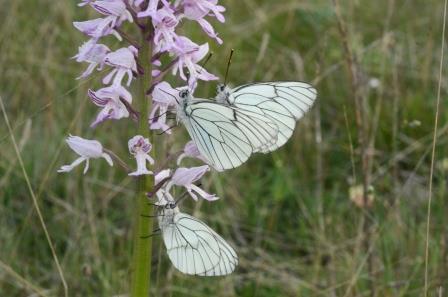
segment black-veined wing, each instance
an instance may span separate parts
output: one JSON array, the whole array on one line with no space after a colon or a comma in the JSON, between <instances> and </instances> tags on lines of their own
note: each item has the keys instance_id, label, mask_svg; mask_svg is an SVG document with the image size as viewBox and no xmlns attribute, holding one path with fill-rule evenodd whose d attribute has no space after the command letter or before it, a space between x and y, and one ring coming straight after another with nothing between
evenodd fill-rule
<instances>
[{"instance_id":1,"label":"black-veined wing","mask_svg":"<svg viewBox=\"0 0 448 297\"><path fill-rule=\"evenodd\" d=\"M200 152L216 170L223 170L237 167L246 161L253 152L266 149L276 143L279 129L272 119L270 119L258 112L254 112L248 109L241 109L234 107L224 105L210 100L196 99L190 99L184 110L180 118L186 127L191 137L195 142Z\"/></svg>"},{"instance_id":2,"label":"black-veined wing","mask_svg":"<svg viewBox=\"0 0 448 297\"><path fill-rule=\"evenodd\" d=\"M167 220L159 220L160 227L169 258L173 264L177 269L185 274L203 276L220 276L229 274L233 272L238 263L238 258L236 253L232 247L219 235L202 221L196 218L181 212L177 212L173 216L169 223Z\"/></svg>"},{"instance_id":3,"label":"black-veined wing","mask_svg":"<svg viewBox=\"0 0 448 297\"><path fill-rule=\"evenodd\" d=\"M222 103L225 99L230 106L233 106L239 110L246 110L266 116L274 122L279 128L279 132L276 143L267 147L262 147L257 150L266 153L274 150L285 144L287 140L291 137L295 127L295 122L301 118L310 108L313 104L316 98L317 94L316 90L309 84L301 82L265 82L261 83L254 83L241 86L229 91L229 96L223 96L219 93L217 98L221 98Z\"/></svg>"}]
</instances>

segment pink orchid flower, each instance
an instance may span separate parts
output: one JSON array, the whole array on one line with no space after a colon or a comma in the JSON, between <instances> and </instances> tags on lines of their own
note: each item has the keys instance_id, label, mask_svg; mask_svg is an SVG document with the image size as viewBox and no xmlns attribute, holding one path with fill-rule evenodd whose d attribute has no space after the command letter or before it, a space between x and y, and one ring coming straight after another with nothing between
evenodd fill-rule
<instances>
[{"instance_id":1,"label":"pink orchid flower","mask_svg":"<svg viewBox=\"0 0 448 297\"><path fill-rule=\"evenodd\" d=\"M133 22L132 16L126 8L125 3L121 0L104 0L102 1L95 1L90 4L95 10L104 15L109 16L115 16L115 21L113 26L120 26L122 22L126 21Z\"/></svg>"},{"instance_id":2,"label":"pink orchid flower","mask_svg":"<svg viewBox=\"0 0 448 297\"><path fill-rule=\"evenodd\" d=\"M69 172L75 167L79 165L83 162L87 162L86 163L83 173L85 174L89 168L89 160L92 159L104 158L110 166L113 166L113 162L109 154L105 153L102 146L100 142L93 140L84 139L80 137L70 135L66 140L67 143L72 150L77 153L80 157L75 160L72 164L68 165L63 165L57 172Z\"/></svg>"},{"instance_id":3,"label":"pink orchid flower","mask_svg":"<svg viewBox=\"0 0 448 297\"><path fill-rule=\"evenodd\" d=\"M112 86L99 89L98 91L88 90L88 95L94 104L98 106L103 108L98 114L95 120L91 125L91 127L94 127L100 123L108 119L113 119L117 120L122 118L126 118L129 116L129 112L126 107L120 99L121 98L130 104L132 101L132 96L126 89L121 86L117 85L112 85Z\"/></svg>"},{"instance_id":4,"label":"pink orchid flower","mask_svg":"<svg viewBox=\"0 0 448 297\"><path fill-rule=\"evenodd\" d=\"M123 79L126 74L128 76L128 80L126 85L129 86L133 77L133 72L137 74L137 64L135 58L138 52L138 51L133 45L128 47L119 49L106 55L104 59L104 63L115 68L106 76L102 79L104 84L109 84L114 76L113 85L121 85Z\"/></svg>"},{"instance_id":5,"label":"pink orchid flower","mask_svg":"<svg viewBox=\"0 0 448 297\"><path fill-rule=\"evenodd\" d=\"M172 49L172 52L177 56L178 60L176 64L173 68L173 75L176 75L178 71L181 78L188 81L191 89L197 79L208 81L211 80L216 80L219 78L212 74L211 74L205 70L202 66L196 64L203 59L209 50L209 45L206 43L200 46L185 37L181 36L176 39L175 44ZM189 75L188 79L184 72L184 67L188 69Z\"/></svg>"},{"instance_id":6,"label":"pink orchid flower","mask_svg":"<svg viewBox=\"0 0 448 297\"><path fill-rule=\"evenodd\" d=\"M99 18L91 20L80 22L73 22L74 27L83 33L97 40L100 38L111 34L115 36L118 40L122 40L121 36L118 33L114 28L116 20L116 17L112 16L108 16L104 18Z\"/></svg>"},{"instance_id":7,"label":"pink orchid flower","mask_svg":"<svg viewBox=\"0 0 448 297\"><path fill-rule=\"evenodd\" d=\"M177 103L175 98L178 96L179 92L177 89L172 88L170 84L166 82L162 82L155 86L152 94L153 100L153 106L151 112L149 116L149 121L150 129L155 130L161 129L162 130L169 134L171 133L169 127L166 123L168 109L172 106L176 106Z\"/></svg>"},{"instance_id":8,"label":"pink orchid flower","mask_svg":"<svg viewBox=\"0 0 448 297\"><path fill-rule=\"evenodd\" d=\"M148 139L140 135L137 135L130 139L128 143L129 152L133 155L136 160L137 164L137 170L128 174L131 176L137 176L141 175L152 174L153 172L148 170L146 166L146 162L149 162L152 166L154 163L153 157L150 157L148 153L152 150L152 146Z\"/></svg>"},{"instance_id":9,"label":"pink orchid flower","mask_svg":"<svg viewBox=\"0 0 448 297\"><path fill-rule=\"evenodd\" d=\"M140 18L145 17L151 16L149 17L154 17L155 13L156 14L159 3L160 2L162 2L165 7L169 7L170 6L168 1L164 0L149 0L149 2L147 8L143 11L140 12L136 15ZM135 0L134 3L134 5L138 7L139 6L143 3L143 0Z\"/></svg>"},{"instance_id":10,"label":"pink orchid flower","mask_svg":"<svg viewBox=\"0 0 448 297\"><path fill-rule=\"evenodd\" d=\"M184 0L183 3L184 9L183 16L188 19L197 21L207 35L212 38L216 40L218 44L222 44L224 42L218 36L211 24L206 20L205 21L205 16L210 15L212 12L220 22L225 22L224 16L220 13L225 11L225 7L217 5L217 0L213 1L201 0Z\"/></svg>"},{"instance_id":11,"label":"pink orchid flower","mask_svg":"<svg viewBox=\"0 0 448 297\"><path fill-rule=\"evenodd\" d=\"M185 187L188 192L193 199L197 201L198 199L197 194L206 200L211 201L220 199L216 195L207 193L202 189L193 183L202 177L206 172L210 170L209 165L204 165L204 166L188 168L178 168L174 173L170 182L167 185L166 190L168 193L173 185Z\"/></svg>"},{"instance_id":12,"label":"pink orchid flower","mask_svg":"<svg viewBox=\"0 0 448 297\"><path fill-rule=\"evenodd\" d=\"M218 0L181 0L184 7L184 15L189 19L194 20L198 20L204 18L205 16L213 14L218 20L223 23L226 20L222 14L225 10L224 6L217 5Z\"/></svg>"},{"instance_id":13,"label":"pink orchid flower","mask_svg":"<svg viewBox=\"0 0 448 297\"><path fill-rule=\"evenodd\" d=\"M155 32L154 37L154 42L155 46L154 51L155 53L169 50L173 45L174 41L177 37L175 30L179 23L178 19L174 14L173 10L167 7L164 7L160 9L153 15L152 20Z\"/></svg>"},{"instance_id":14,"label":"pink orchid flower","mask_svg":"<svg viewBox=\"0 0 448 297\"><path fill-rule=\"evenodd\" d=\"M111 51L107 46L100 44L96 44L95 40L92 39L82 45L79 47L78 54L73 57L78 62L86 62L90 64L88 67L77 79L85 78L89 76L98 65L98 70L101 70L103 66L105 56Z\"/></svg>"}]
</instances>

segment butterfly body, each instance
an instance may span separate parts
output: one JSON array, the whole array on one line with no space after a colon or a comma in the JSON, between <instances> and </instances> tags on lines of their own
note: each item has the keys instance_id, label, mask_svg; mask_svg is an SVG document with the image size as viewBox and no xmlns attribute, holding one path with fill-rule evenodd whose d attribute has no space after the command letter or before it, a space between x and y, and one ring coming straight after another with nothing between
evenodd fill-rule
<instances>
[{"instance_id":1,"label":"butterfly body","mask_svg":"<svg viewBox=\"0 0 448 297\"><path fill-rule=\"evenodd\" d=\"M176 214L180 212L179 208L173 204L168 204L165 206L163 206L162 213L158 218L160 228L170 228L174 223L174 218Z\"/></svg>"}]
</instances>

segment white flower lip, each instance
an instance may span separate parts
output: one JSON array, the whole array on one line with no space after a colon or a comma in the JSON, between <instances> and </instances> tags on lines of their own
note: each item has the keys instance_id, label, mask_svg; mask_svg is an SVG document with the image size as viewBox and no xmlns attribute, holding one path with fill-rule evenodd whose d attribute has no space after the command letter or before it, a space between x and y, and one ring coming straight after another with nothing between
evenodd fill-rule
<instances>
[{"instance_id":1,"label":"white flower lip","mask_svg":"<svg viewBox=\"0 0 448 297\"><path fill-rule=\"evenodd\" d=\"M152 146L148 139L140 135L136 135L128 141L128 146L129 152L133 155L136 160L137 164L137 170L128 174L131 176L136 176L143 175L152 174L154 173L146 168L147 162L152 165L154 164L154 159L148 155L151 150Z\"/></svg>"}]
</instances>

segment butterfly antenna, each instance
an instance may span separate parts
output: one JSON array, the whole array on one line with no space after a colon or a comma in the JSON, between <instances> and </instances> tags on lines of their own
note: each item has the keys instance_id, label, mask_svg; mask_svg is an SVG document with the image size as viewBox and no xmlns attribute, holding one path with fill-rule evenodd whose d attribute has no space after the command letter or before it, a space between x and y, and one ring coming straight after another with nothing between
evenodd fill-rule
<instances>
[{"instance_id":1,"label":"butterfly antenna","mask_svg":"<svg viewBox=\"0 0 448 297\"><path fill-rule=\"evenodd\" d=\"M202 64L203 65L200 65L203 69L205 66L211 58L213 56L213 52L210 52L205 60Z\"/></svg>"},{"instance_id":2,"label":"butterfly antenna","mask_svg":"<svg viewBox=\"0 0 448 297\"><path fill-rule=\"evenodd\" d=\"M141 239L147 239L153 236L158 235L159 235L161 231L160 228L158 228L152 231L154 232L150 234L145 236L140 236Z\"/></svg>"},{"instance_id":3,"label":"butterfly antenna","mask_svg":"<svg viewBox=\"0 0 448 297\"><path fill-rule=\"evenodd\" d=\"M167 111L153 117L154 118L151 118L147 119L151 122L154 120L157 120L164 115L170 112L168 109Z\"/></svg>"},{"instance_id":4,"label":"butterfly antenna","mask_svg":"<svg viewBox=\"0 0 448 297\"><path fill-rule=\"evenodd\" d=\"M177 96L175 96L172 94L162 89L159 90L166 94L170 96L175 99L175 100L179 105L179 102L176 97ZM187 71L187 75L189 75L188 69Z\"/></svg>"},{"instance_id":5,"label":"butterfly antenna","mask_svg":"<svg viewBox=\"0 0 448 297\"><path fill-rule=\"evenodd\" d=\"M201 69L197 72L201 73L203 70L205 66L212 56L213 54L213 52L210 52L209 54L202 64L201 66L200 64Z\"/></svg>"},{"instance_id":6,"label":"butterfly antenna","mask_svg":"<svg viewBox=\"0 0 448 297\"><path fill-rule=\"evenodd\" d=\"M187 191L185 192L175 201L175 205L177 206L179 202L180 202L187 197L188 193Z\"/></svg>"},{"instance_id":7,"label":"butterfly antenna","mask_svg":"<svg viewBox=\"0 0 448 297\"><path fill-rule=\"evenodd\" d=\"M145 215L141 214L140 216L144 218L155 218L163 216L162 214L152 215Z\"/></svg>"},{"instance_id":8,"label":"butterfly antenna","mask_svg":"<svg viewBox=\"0 0 448 297\"><path fill-rule=\"evenodd\" d=\"M172 129L178 125L174 125L165 130L157 134L158 135L162 135L166 133L168 131Z\"/></svg>"},{"instance_id":9,"label":"butterfly antenna","mask_svg":"<svg viewBox=\"0 0 448 297\"><path fill-rule=\"evenodd\" d=\"M234 53L234 49L231 49L227 65L225 76L224 85L228 84L227 83L228 74L232 59L233 53Z\"/></svg>"},{"instance_id":10,"label":"butterfly antenna","mask_svg":"<svg viewBox=\"0 0 448 297\"><path fill-rule=\"evenodd\" d=\"M155 185L152 191L146 194L148 198L152 198L155 194L159 190L163 187L165 183L171 179L171 176L169 176L163 179ZM157 205L154 203L153 202L152 205ZM150 204L151 204L151 203L147 203Z\"/></svg>"}]
</instances>

